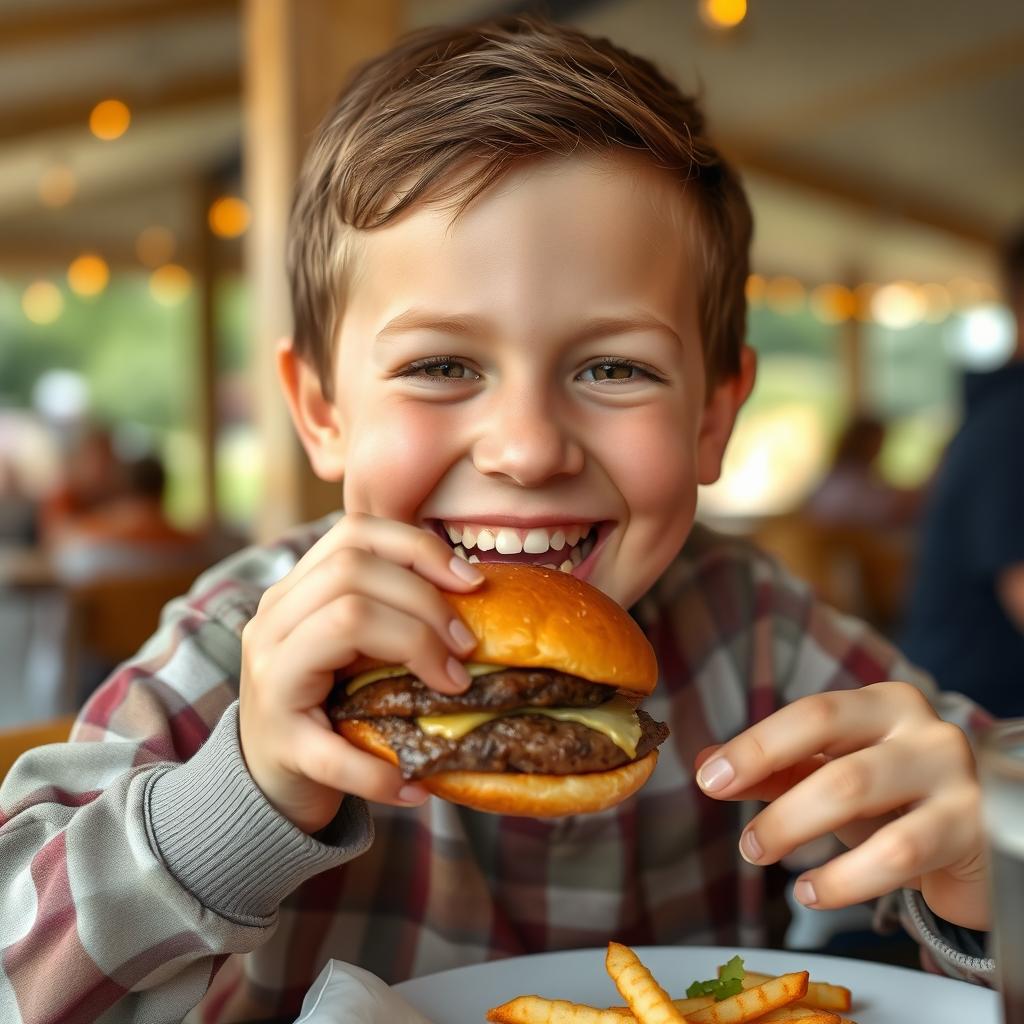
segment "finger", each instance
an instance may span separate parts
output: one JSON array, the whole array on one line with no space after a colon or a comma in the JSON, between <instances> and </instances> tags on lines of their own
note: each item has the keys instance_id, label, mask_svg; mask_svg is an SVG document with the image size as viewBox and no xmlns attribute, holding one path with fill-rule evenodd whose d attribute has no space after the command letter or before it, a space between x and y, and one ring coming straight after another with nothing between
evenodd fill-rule
<instances>
[{"instance_id":1,"label":"finger","mask_svg":"<svg viewBox=\"0 0 1024 1024\"><path fill-rule=\"evenodd\" d=\"M925 721L936 721L935 715L920 691L905 683L883 683L849 691L832 691L804 697L782 708L727 743L700 768L698 781L704 791L718 798L729 799L762 783L773 775L821 754L833 758L873 744L889 736L895 727L910 728Z\"/></svg>"},{"instance_id":2,"label":"finger","mask_svg":"<svg viewBox=\"0 0 1024 1024\"><path fill-rule=\"evenodd\" d=\"M442 693L462 693L470 684L464 664L452 656L433 628L421 620L362 595L346 594L324 606L300 624L274 649L271 664L265 667L265 677L272 682L282 680L279 690L284 701L294 710L303 710L321 704L331 690L335 669L351 662L358 654L379 659L389 664L404 665L426 685Z\"/></svg>"},{"instance_id":3,"label":"finger","mask_svg":"<svg viewBox=\"0 0 1024 1024\"><path fill-rule=\"evenodd\" d=\"M483 575L466 561L456 556L450 546L432 531L392 520L363 513L347 513L305 553L289 573L269 590L261 604L272 607L317 565L335 552L347 547L359 548L372 553L385 560L412 570L442 588L460 592L470 591L482 581Z\"/></svg>"},{"instance_id":4,"label":"finger","mask_svg":"<svg viewBox=\"0 0 1024 1024\"><path fill-rule=\"evenodd\" d=\"M886 825L858 846L799 878L794 887L794 895L802 904L819 909L832 909L870 900L904 886L918 888L921 874L937 870L969 855L976 841L971 787L961 785L951 792L927 802Z\"/></svg>"},{"instance_id":5,"label":"finger","mask_svg":"<svg viewBox=\"0 0 1024 1024\"><path fill-rule=\"evenodd\" d=\"M476 638L435 586L416 573L359 548L342 548L327 557L308 571L299 585L292 587L265 616L265 642L279 642L317 610L347 593L362 595L422 620L434 628L440 639L457 655L465 658L476 645Z\"/></svg>"},{"instance_id":6,"label":"finger","mask_svg":"<svg viewBox=\"0 0 1024 1024\"><path fill-rule=\"evenodd\" d=\"M303 776L322 785L377 803L405 806L419 804L425 801L430 795L423 787L406 781L397 767L378 757L355 747L339 735L310 721L300 734L301 742L296 745L295 768Z\"/></svg>"},{"instance_id":7,"label":"finger","mask_svg":"<svg viewBox=\"0 0 1024 1024\"><path fill-rule=\"evenodd\" d=\"M773 774L756 785L744 790L732 791L724 799L736 801L748 801L771 802L809 776L829 760L823 755L816 756ZM700 768L723 746L719 744L705 748L695 756L695 771L699 774Z\"/></svg>"},{"instance_id":8,"label":"finger","mask_svg":"<svg viewBox=\"0 0 1024 1024\"><path fill-rule=\"evenodd\" d=\"M911 745L892 740L828 762L772 802L750 822L740 838L740 851L750 863L765 864L775 863L796 848L821 836L836 832L849 823L868 817L876 817L920 800L931 792L937 781L933 764L917 756Z\"/></svg>"}]
</instances>

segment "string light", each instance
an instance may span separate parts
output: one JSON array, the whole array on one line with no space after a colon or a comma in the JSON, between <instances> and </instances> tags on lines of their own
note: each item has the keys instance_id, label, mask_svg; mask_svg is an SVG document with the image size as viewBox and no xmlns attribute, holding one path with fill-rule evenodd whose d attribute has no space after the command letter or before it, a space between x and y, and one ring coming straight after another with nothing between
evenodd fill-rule
<instances>
[{"instance_id":1,"label":"string light","mask_svg":"<svg viewBox=\"0 0 1024 1024\"><path fill-rule=\"evenodd\" d=\"M765 293L765 301L772 310L783 315L797 312L803 306L806 295L805 287L797 278L790 276L781 276L770 279L767 283Z\"/></svg>"},{"instance_id":2,"label":"string light","mask_svg":"<svg viewBox=\"0 0 1024 1024\"><path fill-rule=\"evenodd\" d=\"M870 308L872 317L882 326L893 329L904 329L918 323L923 319L926 308L925 300L919 288L912 283L900 281L885 285L877 290L872 298Z\"/></svg>"},{"instance_id":3,"label":"string light","mask_svg":"<svg viewBox=\"0 0 1024 1024\"><path fill-rule=\"evenodd\" d=\"M209 210L208 221L212 232L220 238L234 238L243 234L249 225L250 217L249 205L241 198L233 196L223 196L214 201Z\"/></svg>"},{"instance_id":4,"label":"string light","mask_svg":"<svg viewBox=\"0 0 1024 1024\"><path fill-rule=\"evenodd\" d=\"M954 312L972 310L987 304L998 304L998 291L992 283L964 277L955 278L947 283L899 281L882 284L867 281L852 288L832 281L820 284L808 290L798 278L788 275L768 278L760 274L750 274L745 285L746 300L753 307L764 305L779 315L797 314L806 304L812 314L823 323L836 324L855 318L862 322L875 322L892 329L902 329L923 322L934 324L942 323Z\"/></svg>"},{"instance_id":5,"label":"string light","mask_svg":"<svg viewBox=\"0 0 1024 1024\"><path fill-rule=\"evenodd\" d=\"M706 24L715 29L728 29L733 28L743 21L747 13L747 0L701 0L699 10L702 18Z\"/></svg>"},{"instance_id":6,"label":"string light","mask_svg":"<svg viewBox=\"0 0 1024 1024\"><path fill-rule=\"evenodd\" d=\"M128 129L131 119L130 111L126 104L119 100L109 99L100 102L92 110L89 120L89 126L94 136L105 141L112 141L122 136Z\"/></svg>"},{"instance_id":7,"label":"string light","mask_svg":"<svg viewBox=\"0 0 1024 1024\"><path fill-rule=\"evenodd\" d=\"M41 202L45 205L52 208L59 208L68 204L73 198L77 190L77 179L71 168L62 164L55 164L44 172L37 186L37 192Z\"/></svg>"},{"instance_id":8,"label":"string light","mask_svg":"<svg viewBox=\"0 0 1024 1024\"><path fill-rule=\"evenodd\" d=\"M67 276L70 288L77 294L84 297L89 297L97 295L105 289L109 281L110 273L108 264L103 258L95 254L88 253L80 256L73 261L69 267Z\"/></svg>"},{"instance_id":9,"label":"string light","mask_svg":"<svg viewBox=\"0 0 1024 1024\"><path fill-rule=\"evenodd\" d=\"M858 306L856 297L851 289L843 285L830 283L818 286L810 294L810 307L813 314L824 323L833 324L843 322L855 316Z\"/></svg>"},{"instance_id":10,"label":"string light","mask_svg":"<svg viewBox=\"0 0 1024 1024\"><path fill-rule=\"evenodd\" d=\"M24 291L21 302L23 312L28 320L39 325L46 325L55 322L62 314L64 307L64 299L60 290L50 281L41 280L32 283Z\"/></svg>"},{"instance_id":11,"label":"string light","mask_svg":"<svg viewBox=\"0 0 1024 1024\"><path fill-rule=\"evenodd\" d=\"M188 270L178 264L168 263L156 269L151 275L149 281L150 292L155 300L161 304L169 306L178 304L186 298L192 287L192 278Z\"/></svg>"}]
</instances>

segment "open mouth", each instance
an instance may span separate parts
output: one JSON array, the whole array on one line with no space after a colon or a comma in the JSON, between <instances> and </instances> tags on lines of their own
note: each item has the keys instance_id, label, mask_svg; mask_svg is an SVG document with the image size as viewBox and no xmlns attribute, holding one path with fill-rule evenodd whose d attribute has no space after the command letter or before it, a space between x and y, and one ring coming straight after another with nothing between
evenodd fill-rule
<instances>
[{"instance_id":1,"label":"open mouth","mask_svg":"<svg viewBox=\"0 0 1024 1024\"><path fill-rule=\"evenodd\" d=\"M432 520L430 526L453 547L456 555L470 562L498 562L534 565L582 576L581 568L615 524L608 521L546 527L521 528L452 521Z\"/></svg>"}]
</instances>

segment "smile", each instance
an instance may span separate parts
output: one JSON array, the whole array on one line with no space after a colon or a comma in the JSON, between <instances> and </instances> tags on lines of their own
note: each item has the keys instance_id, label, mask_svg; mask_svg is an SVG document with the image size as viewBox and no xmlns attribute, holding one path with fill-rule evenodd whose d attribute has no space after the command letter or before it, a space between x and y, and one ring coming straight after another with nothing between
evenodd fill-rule
<instances>
[{"instance_id":1,"label":"smile","mask_svg":"<svg viewBox=\"0 0 1024 1024\"><path fill-rule=\"evenodd\" d=\"M434 520L432 526L453 548L456 555L472 563L497 562L531 564L583 576L579 570L614 524L610 522L598 522L522 527L452 520Z\"/></svg>"}]
</instances>

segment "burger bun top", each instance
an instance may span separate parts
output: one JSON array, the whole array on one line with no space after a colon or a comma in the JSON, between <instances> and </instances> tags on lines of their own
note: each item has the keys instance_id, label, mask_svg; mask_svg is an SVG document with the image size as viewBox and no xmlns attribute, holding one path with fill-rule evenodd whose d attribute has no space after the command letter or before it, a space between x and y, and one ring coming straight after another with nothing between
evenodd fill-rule
<instances>
[{"instance_id":1,"label":"burger bun top","mask_svg":"<svg viewBox=\"0 0 1024 1024\"><path fill-rule=\"evenodd\" d=\"M641 629L623 608L596 587L563 571L528 565L504 563L478 563L486 581L473 592L443 594L479 640L471 655L472 662L552 669L643 695L651 693L657 681L658 669L654 651ZM385 664L379 660L361 658L345 669L346 678Z\"/></svg>"}]
</instances>

